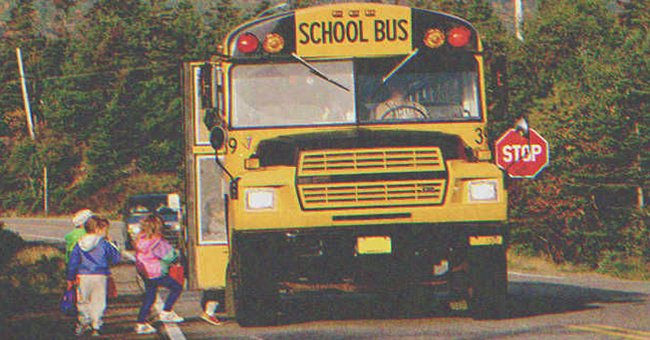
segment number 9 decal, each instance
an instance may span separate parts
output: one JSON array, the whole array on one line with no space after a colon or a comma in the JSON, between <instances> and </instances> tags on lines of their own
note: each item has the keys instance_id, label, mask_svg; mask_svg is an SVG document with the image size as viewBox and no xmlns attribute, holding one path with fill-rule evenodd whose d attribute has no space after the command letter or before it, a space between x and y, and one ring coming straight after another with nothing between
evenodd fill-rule
<instances>
[{"instance_id":1,"label":"number 9 decal","mask_svg":"<svg viewBox=\"0 0 650 340\"><path fill-rule=\"evenodd\" d=\"M231 150L231 154L234 154L237 148L237 144L238 144L236 139L234 138L230 138L228 142L228 145Z\"/></svg>"}]
</instances>

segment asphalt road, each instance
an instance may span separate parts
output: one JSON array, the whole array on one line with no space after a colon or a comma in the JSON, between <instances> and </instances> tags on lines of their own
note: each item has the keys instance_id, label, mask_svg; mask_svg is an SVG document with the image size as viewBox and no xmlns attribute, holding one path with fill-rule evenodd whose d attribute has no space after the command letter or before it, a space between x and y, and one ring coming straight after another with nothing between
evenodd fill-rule
<instances>
[{"instance_id":1,"label":"asphalt road","mask_svg":"<svg viewBox=\"0 0 650 340\"><path fill-rule=\"evenodd\" d=\"M322 296L310 299L282 301L281 325L274 327L242 328L235 321L227 320L220 326L213 326L201 320L199 304L200 292L186 290L175 308L187 321L175 327L157 325L161 336L174 339L341 339L345 338L388 339L634 339L650 339L650 282L627 281L596 275L576 275L550 276L527 273L509 272L509 315L505 320L491 321L474 321L461 311L449 313L440 312L433 306L420 306L403 312L371 296L354 296L342 297ZM40 219L0 219L26 239L55 242L61 242L63 235L72 227L67 219L44 220ZM132 264L124 264L114 271L120 294L139 294ZM119 309L120 315L127 315L120 333L110 338L135 337L129 330L139 304L133 303L129 310ZM110 232L117 241L121 240L120 224L114 223ZM108 314L117 312L109 304Z\"/></svg>"},{"instance_id":2,"label":"asphalt road","mask_svg":"<svg viewBox=\"0 0 650 340\"><path fill-rule=\"evenodd\" d=\"M0 218L0 221L5 222L7 228L18 233L24 239L28 241L35 241L51 243L55 244L63 242L63 238L73 227L70 216L61 218ZM111 221L109 232L110 237L121 245L123 242L122 230L124 223L122 222Z\"/></svg>"}]
</instances>

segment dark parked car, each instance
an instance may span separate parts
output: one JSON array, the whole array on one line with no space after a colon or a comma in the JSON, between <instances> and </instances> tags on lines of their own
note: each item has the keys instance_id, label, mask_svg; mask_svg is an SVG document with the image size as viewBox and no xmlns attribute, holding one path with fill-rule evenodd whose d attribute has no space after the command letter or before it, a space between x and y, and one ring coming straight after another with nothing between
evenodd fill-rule
<instances>
[{"instance_id":1,"label":"dark parked car","mask_svg":"<svg viewBox=\"0 0 650 340\"><path fill-rule=\"evenodd\" d=\"M131 196L128 198L123 211L124 221L125 226L123 232L125 243L125 249L129 250L133 249L132 241L140 230L140 220L145 217L153 213L160 215L165 220L165 225L163 231L163 236L173 245L178 249L181 232L181 228L180 219L182 215L179 197L177 194L143 194Z\"/></svg>"}]
</instances>

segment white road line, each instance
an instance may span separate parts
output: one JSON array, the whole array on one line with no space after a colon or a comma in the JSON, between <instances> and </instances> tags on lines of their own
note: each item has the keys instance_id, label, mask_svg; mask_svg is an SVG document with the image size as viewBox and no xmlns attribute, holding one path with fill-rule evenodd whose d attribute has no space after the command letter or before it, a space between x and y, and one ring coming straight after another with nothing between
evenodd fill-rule
<instances>
[{"instance_id":1,"label":"white road line","mask_svg":"<svg viewBox=\"0 0 650 340\"><path fill-rule=\"evenodd\" d=\"M509 271L508 274L516 276L526 277L537 278L541 278L552 279L563 280L565 279L564 277L545 275L529 274L525 273L515 272Z\"/></svg>"},{"instance_id":2,"label":"white road line","mask_svg":"<svg viewBox=\"0 0 650 340\"><path fill-rule=\"evenodd\" d=\"M181 330L176 323L163 323L163 327L165 332L166 333L168 338L172 340L186 340L186 338Z\"/></svg>"}]
</instances>

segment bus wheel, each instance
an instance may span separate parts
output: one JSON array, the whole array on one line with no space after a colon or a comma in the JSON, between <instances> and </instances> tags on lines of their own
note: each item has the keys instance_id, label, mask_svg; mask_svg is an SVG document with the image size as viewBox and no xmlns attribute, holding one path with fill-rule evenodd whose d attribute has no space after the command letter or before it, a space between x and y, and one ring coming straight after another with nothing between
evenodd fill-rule
<instances>
[{"instance_id":1,"label":"bus wheel","mask_svg":"<svg viewBox=\"0 0 650 340\"><path fill-rule=\"evenodd\" d=\"M265 268L260 264L255 264L254 258L243 262L240 257L237 262L236 268L236 278L234 278L234 294L235 316L237 321L242 327L261 326L270 326L277 324L277 317L279 298L276 286L268 272L269 268Z\"/></svg>"},{"instance_id":2,"label":"bus wheel","mask_svg":"<svg viewBox=\"0 0 650 340\"><path fill-rule=\"evenodd\" d=\"M477 320L494 319L499 319L505 317L506 312L507 288L507 276L506 253L504 247L478 247L470 249L469 264L470 292L469 292L472 317Z\"/></svg>"}]
</instances>

